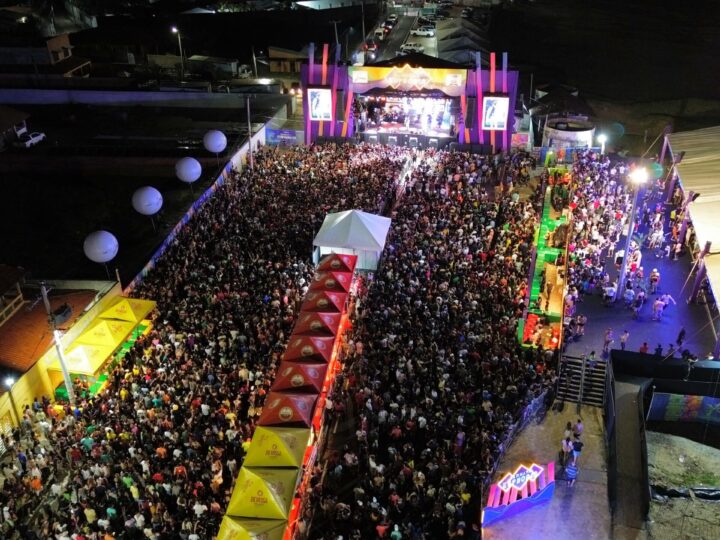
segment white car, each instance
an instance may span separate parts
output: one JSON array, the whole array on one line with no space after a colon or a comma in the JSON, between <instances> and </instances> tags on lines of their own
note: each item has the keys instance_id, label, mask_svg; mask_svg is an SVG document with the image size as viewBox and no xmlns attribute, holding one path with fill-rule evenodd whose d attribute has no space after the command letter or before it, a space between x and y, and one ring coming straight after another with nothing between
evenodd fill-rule
<instances>
[{"instance_id":1,"label":"white car","mask_svg":"<svg viewBox=\"0 0 720 540\"><path fill-rule=\"evenodd\" d=\"M398 19L398 15L396 14L392 14L387 17L387 20L392 22L395 23L396 23Z\"/></svg>"},{"instance_id":2,"label":"white car","mask_svg":"<svg viewBox=\"0 0 720 540\"><path fill-rule=\"evenodd\" d=\"M36 145L45 139L46 135L40 132L27 133L27 132L20 135L17 142L15 142L15 146L21 148L29 148Z\"/></svg>"},{"instance_id":3,"label":"white car","mask_svg":"<svg viewBox=\"0 0 720 540\"><path fill-rule=\"evenodd\" d=\"M424 37L435 37L435 30L430 27L421 27L416 29L411 30L411 35L415 36Z\"/></svg>"},{"instance_id":4,"label":"white car","mask_svg":"<svg viewBox=\"0 0 720 540\"><path fill-rule=\"evenodd\" d=\"M424 53L424 46L418 43L413 43L409 42L402 45L401 44L400 51L406 53Z\"/></svg>"}]
</instances>

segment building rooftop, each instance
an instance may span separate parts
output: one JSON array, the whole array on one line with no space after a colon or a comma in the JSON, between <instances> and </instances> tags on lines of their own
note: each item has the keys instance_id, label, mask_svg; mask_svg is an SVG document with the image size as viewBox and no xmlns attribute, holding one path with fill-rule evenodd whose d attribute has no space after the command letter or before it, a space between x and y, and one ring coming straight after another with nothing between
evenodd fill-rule
<instances>
[{"instance_id":1,"label":"building rooftop","mask_svg":"<svg viewBox=\"0 0 720 540\"><path fill-rule=\"evenodd\" d=\"M48 350L52 342L52 335L48 322L48 318L44 304L41 300L37 301L33 300L21 308L7 321L0 328L0 367L11 369L21 373L28 371ZM82 315L85 309L95 298L97 291L91 290L53 290L48 297L53 311L65 304L69 305L72 311L71 317L57 328L61 330L67 330Z\"/></svg>"}]
</instances>

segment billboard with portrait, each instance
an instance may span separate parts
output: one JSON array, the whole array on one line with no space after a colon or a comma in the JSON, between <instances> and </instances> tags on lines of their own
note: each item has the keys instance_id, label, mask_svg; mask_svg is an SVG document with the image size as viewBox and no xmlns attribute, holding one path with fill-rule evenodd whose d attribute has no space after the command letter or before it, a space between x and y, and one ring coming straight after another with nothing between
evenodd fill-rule
<instances>
[{"instance_id":1,"label":"billboard with portrait","mask_svg":"<svg viewBox=\"0 0 720 540\"><path fill-rule=\"evenodd\" d=\"M332 101L332 94L330 88L308 88L307 93L309 108L310 119L313 121L331 121L333 112Z\"/></svg>"},{"instance_id":2,"label":"billboard with portrait","mask_svg":"<svg viewBox=\"0 0 720 540\"><path fill-rule=\"evenodd\" d=\"M507 130L507 126L509 107L509 97L505 95L491 95L483 97L482 126L482 130L495 131Z\"/></svg>"}]
</instances>

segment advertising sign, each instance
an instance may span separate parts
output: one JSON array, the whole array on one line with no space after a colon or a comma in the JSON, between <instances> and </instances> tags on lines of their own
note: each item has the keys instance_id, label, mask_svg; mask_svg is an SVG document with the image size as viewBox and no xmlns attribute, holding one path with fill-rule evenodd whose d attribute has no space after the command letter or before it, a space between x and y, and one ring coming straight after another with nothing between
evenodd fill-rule
<instances>
[{"instance_id":1,"label":"advertising sign","mask_svg":"<svg viewBox=\"0 0 720 540\"><path fill-rule=\"evenodd\" d=\"M458 97L464 93L466 81L466 70L460 69L438 68L438 69L418 67L414 68L409 65L405 65L401 67L352 67L349 70L352 91L356 94L361 94L377 88L384 88L401 91L426 91L439 90L449 96Z\"/></svg>"},{"instance_id":2,"label":"advertising sign","mask_svg":"<svg viewBox=\"0 0 720 540\"><path fill-rule=\"evenodd\" d=\"M313 121L328 121L332 120L332 98L331 89L327 88L308 88L307 92L308 96L309 109L310 119Z\"/></svg>"},{"instance_id":3,"label":"advertising sign","mask_svg":"<svg viewBox=\"0 0 720 540\"><path fill-rule=\"evenodd\" d=\"M507 123L509 107L509 96L483 96L482 129L492 131L502 131L507 129Z\"/></svg>"}]
</instances>

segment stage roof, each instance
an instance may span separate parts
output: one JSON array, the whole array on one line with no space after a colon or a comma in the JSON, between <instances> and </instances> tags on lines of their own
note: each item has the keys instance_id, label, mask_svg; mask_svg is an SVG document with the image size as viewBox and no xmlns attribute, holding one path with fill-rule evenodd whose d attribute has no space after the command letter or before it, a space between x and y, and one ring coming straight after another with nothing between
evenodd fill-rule
<instances>
[{"instance_id":1,"label":"stage roof","mask_svg":"<svg viewBox=\"0 0 720 540\"><path fill-rule=\"evenodd\" d=\"M689 207L689 213L692 220L700 247L704 247L706 242L712 242L710 253L706 258L707 275L716 299L720 298L720 180L720 151L720 126L713 127L678 133L671 133L667 137L673 159L678 158L680 153L684 151L684 156L676 167L684 192L692 191L700 195Z\"/></svg>"},{"instance_id":2,"label":"stage roof","mask_svg":"<svg viewBox=\"0 0 720 540\"><path fill-rule=\"evenodd\" d=\"M432 69L467 69L467 64L461 64L444 60L421 53L410 54L399 56L386 60L366 65L369 67L401 67L408 64L412 67L420 67Z\"/></svg>"}]
</instances>

